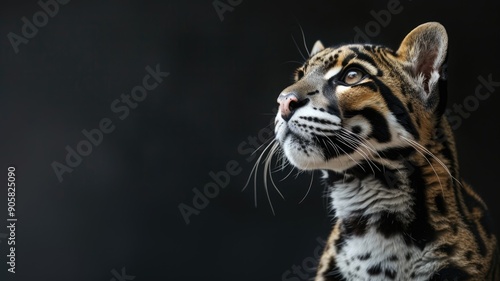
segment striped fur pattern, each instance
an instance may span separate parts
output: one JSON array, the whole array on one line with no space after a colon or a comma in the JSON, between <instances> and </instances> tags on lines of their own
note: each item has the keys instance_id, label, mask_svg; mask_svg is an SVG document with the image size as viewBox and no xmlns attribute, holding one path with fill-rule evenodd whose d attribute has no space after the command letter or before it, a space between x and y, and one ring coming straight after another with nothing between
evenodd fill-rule
<instances>
[{"instance_id":1,"label":"striped fur pattern","mask_svg":"<svg viewBox=\"0 0 500 281\"><path fill-rule=\"evenodd\" d=\"M308 60L296 72L295 82L278 96L279 109L275 124L276 139L288 161L301 170L322 170L329 192L334 226L319 263L315 281L352 280L413 280L417 281L430 280L500 280L499 257L496 238L490 226L487 208L482 200L460 177L453 135L444 114L446 103L446 79L444 71L448 40L444 27L435 21L417 27L404 38L398 50L394 51L384 46L352 44L326 48L318 41L315 45Z\"/></svg>"}]
</instances>

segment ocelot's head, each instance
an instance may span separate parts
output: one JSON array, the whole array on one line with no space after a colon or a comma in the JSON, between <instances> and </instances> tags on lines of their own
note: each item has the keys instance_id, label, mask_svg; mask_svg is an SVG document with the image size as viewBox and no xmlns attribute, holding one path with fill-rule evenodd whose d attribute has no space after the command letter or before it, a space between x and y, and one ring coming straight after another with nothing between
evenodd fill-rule
<instances>
[{"instance_id":1,"label":"ocelot's head","mask_svg":"<svg viewBox=\"0 0 500 281\"><path fill-rule=\"evenodd\" d=\"M384 46L364 44L351 44L328 48L324 48L320 41L316 42L309 58L295 73L295 82L278 95L279 111L275 120L275 131L276 137L287 158L293 165L302 170L326 169L341 172L354 166L361 161L380 161L387 155L391 155L405 148L425 144L432 139L436 128L440 125L446 100L444 86L444 64L447 48L447 33L440 23L430 22L417 27L404 38L396 52Z\"/></svg>"}]
</instances>

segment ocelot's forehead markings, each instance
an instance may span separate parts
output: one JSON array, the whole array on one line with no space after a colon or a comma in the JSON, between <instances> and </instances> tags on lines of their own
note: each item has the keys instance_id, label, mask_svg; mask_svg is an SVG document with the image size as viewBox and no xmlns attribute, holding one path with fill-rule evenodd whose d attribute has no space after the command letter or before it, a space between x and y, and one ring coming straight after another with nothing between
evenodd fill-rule
<instances>
[{"instance_id":1,"label":"ocelot's forehead markings","mask_svg":"<svg viewBox=\"0 0 500 281\"><path fill-rule=\"evenodd\" d=\"M343 49L336 49L328 48L315 55L307 61L306 61L304 65L299 69L305 73L313 69L320 68L323 70L327 70L332 68L338 65L339 60L342 60L343 57L341 56Z\"/></svg>"},{"instance_id":2,"label":"ocelot's forehead markings","mask_svg":"<svg viewBox=\"0 0 500 281\"><path fill-rule=\"evenodd\" d=\"M355 46L350 48L346 48L346 51L342 53L340 49L336 50L332 50L331 53L321 54L313 58L311 64L311 68L317 67L322 69L326 72L325 79L329 79L337 74L343 69L347 67L353 63L357 64L361 66L369 73L373 75L381 76L384 72L375 65L377 65L376 61L367 54L362 53Z\"/></svg>"}]
</instances>

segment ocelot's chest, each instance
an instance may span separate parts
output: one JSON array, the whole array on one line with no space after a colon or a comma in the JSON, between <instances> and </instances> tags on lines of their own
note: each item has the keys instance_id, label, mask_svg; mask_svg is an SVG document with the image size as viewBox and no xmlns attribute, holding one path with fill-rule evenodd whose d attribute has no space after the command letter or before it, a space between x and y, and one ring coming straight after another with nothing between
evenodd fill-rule
<instances>
[{"instance_id":1,"label":"ocelot's chest","mask_svg":"<svg viewBox=\"0 0 500 281\"><path fill-rule=\"evenodd\" d=\"M342 237L338 243L338 252L336 258L336 263L341 274L353 281L404 280L428 280L433 270L439 264L425 263L425 259L424 252L414 245L408 245L400 235L396 235L391 237L386 237L375 229L371 227L361 236Z\"/></svg>"},{"instance_id":2,"label":"ocelot's chest","mask_svg":"<svg viewBox=\"0 0 500 281\"><path fill-rule=\"evenodd\" d=\"M405 280L427 281L441 265L435 259L430 260L429 248L421 248L413 242L418 237L413 237L406 225L413 219L414 197L409 186L404 183L393 189L387 189L375 176L367 176L364 180L355 179L348 181L335 182L330 194L332 206L339 218L339 235L335 244L337 252L335 261L342 276L347 276L349 281ZM404 170L400 172L401 176L405 174Z\"/></svg>"}]
</instances>

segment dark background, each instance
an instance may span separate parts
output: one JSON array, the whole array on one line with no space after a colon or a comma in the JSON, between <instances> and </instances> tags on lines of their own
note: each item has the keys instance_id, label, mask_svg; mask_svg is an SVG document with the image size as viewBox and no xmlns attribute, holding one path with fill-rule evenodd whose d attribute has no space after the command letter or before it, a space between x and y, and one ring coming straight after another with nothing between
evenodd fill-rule
<instances>
[{"instance_id":1,"label":"dark background","mask_svg":"<svg viewBox=\"0 0 500 281\"><path fill-rule=\"evenodd\" d=\"M255 137L260 145L271 120L279 92L290 83L293 69L303 60L299 51L305 53L301 27L309 50L317 38L327 45L354 42L355 26L363 30L375 18L372 13L387 9L388 1L369 2L357 1L243 1L224 13L222 22L211 1L71 1L60 8L27 44L21 44L17 55L8 39L8 33L22 34L22 17L32 18L42 8L33 0L4 2L0 8L0 157L1 161L0 244L0 280L65 280L119 280L112 272L126 273L122 280L276 280L304 280L313 274L307 270L320 239L326 239L330 225L323 187L316 172L311 190L303 202L298 204L307 192L312 174L293 172L285 181L289 168L273 175L286 200L282 200L271 185L269 192L277 215L272 213L265 194L261 167L257 180L257 209L254 205L253 179L249 188L242 191L256 158L249 159L250 140ZM373 32L370 40L396 49L404 36L418 24L437 20L446 26L449 36L449 105L460 104L474 93L480 75L500 82L499 57L499 4L494 1L443 2L400 0L401 11ZM496 90L455 130L463 177L475 187L489 205L495 222L500 219L500 208L495 195L498 187L498 109L500 99ZM102 118L110 118L115 127L71 173L65 173L60 183L50 164L65 162L67 145L74 149L84 138L82 130L97 129ZM142 83L146 66L157 66L171 74L122 120L109 108L113 101ZM237 172L225 179L228 183L187 225L179 210L180 203L193 206L193 188L200 190L213 181L209 174L224 171L228 163L237 165ZM6 273L7 168L10 164L16 167L16 217L16 275ZM282 275L294 265L299 265L304 273L286 275Z\"/></svg>"}]
</instances>

